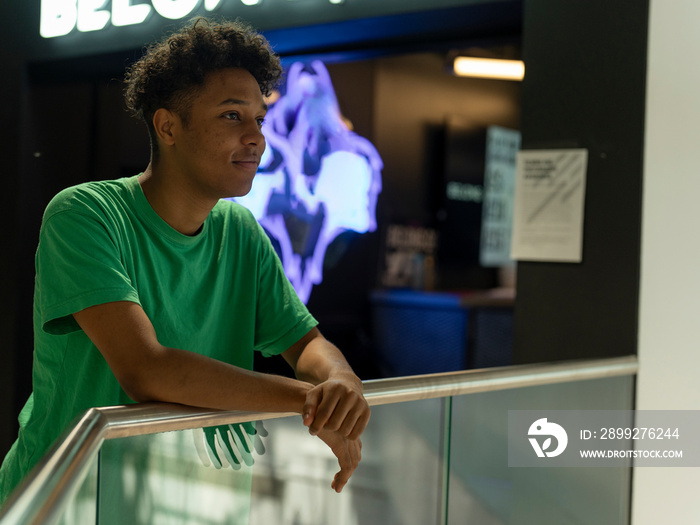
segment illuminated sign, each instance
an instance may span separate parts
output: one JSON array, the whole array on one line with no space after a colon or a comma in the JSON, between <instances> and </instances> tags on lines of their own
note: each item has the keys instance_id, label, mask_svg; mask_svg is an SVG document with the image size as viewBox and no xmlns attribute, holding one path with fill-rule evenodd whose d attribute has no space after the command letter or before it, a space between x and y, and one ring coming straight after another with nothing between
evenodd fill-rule
<instances>
[{"instance_id":1,"label":"illuminated sign","mask_svg":"<svg viewBox=\"0 0 700 525\"><path fill-rule=\"evenodd\" d=\"M302 301L307 302L313 287L322 281L323 264L327 248L337 236L346 231L364 233L376 230L376 202L382 186L381 175L383 163L376 149L369 141L350 130L341 114L329 74L322 62L316 61L310 64L295 63L290 67L287 77L286 92L268 111L263 128L267 146L249 195L234 199L248 208L277 244L285 272Z\"/></svg>"},{"instance_id":2,"label":"illuminated sign","mask_svg":"<svg viewBox=\"0 0 700 525\"><path fill-rule=\"evenodd\" d=\"M447 199L469 202L481 203L483 198L483 187L480 185L469 184L456 181L451 181L447 183L446 191Z\"/></svg>"},{"instance_id":3,"label":"illuminated sign","mask_svg":"<svg viewBox=\"0 0 700 525\"><path fill-rule=\"evenodd\" d=\"M67 35L76 29L81 32L99 31L105 29L110 24L117 27L142 24L155 12L165 19L179 20L194 14L203 7L206 12L215 10L225 3L235 3L247 6L261 5L265 0L152 0L146 3L136 3L132 0L41 0L40 33L43 38L53 38ZM325 0L331 4L340 4L345 0Z\"/></svg>"},{"instance_id":4,"label":"illuminated sign","mask_svg":"<svg viewBox=\"0 0 700 525\"><path fill-rule=\"evenodd\" d=\"M516 155L520 148L521 140L521 132L494 126L490 126L487 131L483 206L480 244L480 262L482 266L487 267L508 266L513 264L510 253L513 224L513 212L516 172Z\"/></svg>"}]
</instances>

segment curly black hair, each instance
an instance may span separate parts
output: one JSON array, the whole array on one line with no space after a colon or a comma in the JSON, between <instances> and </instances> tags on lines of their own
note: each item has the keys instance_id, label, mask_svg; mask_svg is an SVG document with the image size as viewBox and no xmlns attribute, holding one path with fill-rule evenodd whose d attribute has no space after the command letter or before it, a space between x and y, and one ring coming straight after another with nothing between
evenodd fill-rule
<instances>
[{"instance_id":1,"label":"curly black hair","mask_svg":"<svg viewBox=\"0 0 700 525\"><path fill-rule=\"evenodd\" d=\"M219 23L199 16L182 28L161 41L147 47L143 56L127 69L125 77L125 103L132 115L145 121L150 135L152 152L155 158L158 152L157 142L152 118L158 108L166 108L174 111L187 123L191 101L209 73L231 67L246 69L255 78L263 95L268 96L278 82L282 72L279 59L266 39L247 25L239 21Z\"/></svg>"}]
</instances>

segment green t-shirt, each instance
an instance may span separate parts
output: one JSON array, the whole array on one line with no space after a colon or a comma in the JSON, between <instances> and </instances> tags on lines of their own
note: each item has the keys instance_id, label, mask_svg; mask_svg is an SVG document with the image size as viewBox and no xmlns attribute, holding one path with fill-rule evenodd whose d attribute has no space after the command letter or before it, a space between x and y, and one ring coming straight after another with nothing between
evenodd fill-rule
<instances>
[{"instance_id":1,"label":"green t-shirt","mask_svg":"<svg viewBox=\"0 0 700 525\"><path fill-rule=\"evenodd\" d=\"M254 349L266 356L282 353L317 324L286 279L280 263L264 231L246 209L229 201L220 201L211 212L197 236L186 236L173 229L154 212L143 194L137 176L118 180L87 183L62 191L51 201L44 215L36 258L34 313L35 348L33 366L33 392L20 416L20 434L0 469L0 501L3 501L77 415L91 407L130 403L101 354L75 322L72 314L88 307L114 301L132 301L141 305L153 324L160 344L195 352L247 369L252 369Z\"/></svg>"}]
</instances>

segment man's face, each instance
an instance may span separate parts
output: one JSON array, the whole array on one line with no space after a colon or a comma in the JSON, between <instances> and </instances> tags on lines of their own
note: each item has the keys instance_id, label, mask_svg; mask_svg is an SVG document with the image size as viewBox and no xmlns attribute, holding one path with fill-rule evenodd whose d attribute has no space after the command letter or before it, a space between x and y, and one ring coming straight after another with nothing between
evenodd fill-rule
<instances>
[{"instance_id":1,"label":"man's face","mask_svg":"<svg viewBox=\"0 0 700 525\"><path fill-rule=\"evenodd\" d=\"M186 124L178 117L179 122L172 151L175 156L174 160L189 189L204 198L215 199L245 195L249 192L265 146L265 139L261 131L261 125L267 110L258 83L248 71L238 68L230 68L210 73L205 79L205 83L196 94L190 107Z\"/></svg>"}]
</instances>

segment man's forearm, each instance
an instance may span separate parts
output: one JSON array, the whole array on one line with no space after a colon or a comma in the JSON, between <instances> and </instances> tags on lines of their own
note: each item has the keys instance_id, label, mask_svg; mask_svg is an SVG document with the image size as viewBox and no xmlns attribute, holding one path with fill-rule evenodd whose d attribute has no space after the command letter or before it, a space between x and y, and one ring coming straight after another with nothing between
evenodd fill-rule
<instances>
[{"instance_id":1,"label":"man's forearm","mask_svg":"<svg viewBox=\"0 0 700 525\"><path fill-rule=\"evenodd\" d=\"M269 412L302 412L307 393L313 386L302 381L284 377L250 371L188 351L169 348L163 348L146 366L144 372L137 381L129 381L129 385L123 385L128 395L138 402L156 401L177 403L226 410L262 411Z\"/></svg>"},{"instance_id":2,"label":"man's forearm","mask_svg":"<svg viewBox=\"0 0 700 525\"><path fill-rule=\"evenodd\" d=\"M362 384L339 349L319 334L308 342L296 361L295 372L298 379L317 385L330 379L340 379L350 381L356 384L361 388Z\"/></svg>"},{"instance_id":3,"label":"man's forearm","mask_svg":"<svg viewBox=\"0 0 700 525\"><path fill-rule=\"evenodd\" d=\"M342 436L355 440L362 434L370 417L369 407L363 395L363 386L361 380L356 376L340 351L320 334L315 328L283 354L295 371L298 379L317 385L308 392L302 414L304 423L315 436L323 429L338 431Z\"/></svg>"},{"instance_id":4,"label":"man's forearm","mask_svg":"<svg viewBox=\"0 0 700 525\"><path fill-rule=\"evenodd\" d=\"M135 401L160 401L227 410L302 412L306 395L313 385L293 379L256 373L192 352L164 347L159 342L153 326L141 306L132 302L124 301L103 304L88 308L74 314L75 319L102 354L125 392Z\"/></svg>"}]
</instances>

